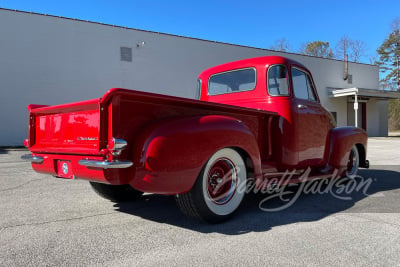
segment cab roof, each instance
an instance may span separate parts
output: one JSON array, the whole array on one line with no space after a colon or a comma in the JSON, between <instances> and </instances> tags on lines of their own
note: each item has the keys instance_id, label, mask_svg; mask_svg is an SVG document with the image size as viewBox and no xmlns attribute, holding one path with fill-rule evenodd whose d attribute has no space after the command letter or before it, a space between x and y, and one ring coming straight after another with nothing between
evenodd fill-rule
<instances>
[{"instance_id":1,"label":"cab roof","mask_svg":"<svg viewBox=\"0 0 400 267\"><path fill-rule=\"evenodd\" d=\"M305 66L298 62L281 56L264 56L262 57L257 57L240 60L222 64L207 69L200 73L199 78L212 75L216 73L219 73L236 69L252 67L257 67L255 68L263 67L276 64L295 65L305 68Z\"/></svg>"}]
</instances>

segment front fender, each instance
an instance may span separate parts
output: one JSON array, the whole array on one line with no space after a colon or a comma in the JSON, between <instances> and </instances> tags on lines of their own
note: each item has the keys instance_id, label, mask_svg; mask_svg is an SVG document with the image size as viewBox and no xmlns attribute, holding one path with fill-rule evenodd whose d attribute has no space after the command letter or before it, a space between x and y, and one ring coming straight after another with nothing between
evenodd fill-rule
<instances>
[{"instance_id":1,"label":"front fender","mask_svg":"<svg viewBox=\"0 0 400 267\"><path fill-rule=\"evenodd\" d=\"M360 146L361 144L365 152L367 145L367 136L366 132L362 129L355 127L348 126L346 127L341 127L333 128L330 133L329 152L329 158L328 163L330 167L336 168L341 170L346 167L349 155L351 148L355 145ZM360 162L360 166L365 163Z\"/></svg>"},{"instance_id":2,"label":"front fender","mask_svg":"<svg viewBox=\"0 0 400 267\"><path fill-rule=\"evenodd\" d=\"M260 153L255 136L243 122L231 117L215 115L207 115L205 116L198 116L172 119L155 123L147 128L135 144L134 159L136 170L135 176L130 183L134 188L146 192L165 194L178 194L186 192L190 190L194 184L202 168L208 159L217 151L225 147L229 147L240 148L250 156L256 173L261 173Z\"/></svg>"}]
</instances>

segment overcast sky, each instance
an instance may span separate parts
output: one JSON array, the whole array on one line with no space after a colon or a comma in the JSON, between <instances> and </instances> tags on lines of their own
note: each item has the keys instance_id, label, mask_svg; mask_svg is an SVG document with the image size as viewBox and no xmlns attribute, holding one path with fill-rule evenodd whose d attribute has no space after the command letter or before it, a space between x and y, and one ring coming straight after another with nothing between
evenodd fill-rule
<instances>
[{"instance_id":1,"label":"overcast sky","mask_svg":"<svg viewBox=\"0 0 400 267\"><path fill-rule=\"evenodd\" d=\"M0 7L41 13L93 21L153 31L173 34L262 48L270 48L277 39L286 38L296 53L305 42L319 40L329 42L333 48L344 34L351 38L364 41L367 46L366 55L362 58L362 62L369 63L369 58L375 55L377 49L386 37L390 31L390 24L396 17L400 17L400 0L319 0L282 0L278 1L260 0L248 0L244 1L232 0L173 1L99 0L71 0L67 1L45 0L0 0Z\"/></svg>"}]
</instances>

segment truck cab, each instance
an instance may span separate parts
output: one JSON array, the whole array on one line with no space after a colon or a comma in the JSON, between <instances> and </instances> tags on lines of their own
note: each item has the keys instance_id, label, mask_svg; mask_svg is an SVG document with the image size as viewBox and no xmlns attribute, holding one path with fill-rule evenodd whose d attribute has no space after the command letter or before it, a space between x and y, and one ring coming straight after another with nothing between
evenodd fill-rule
<instances>
[{"instance_id":1,"label":"truck cab","mask_svg":"<svg viewBox=\"0 0 400 267\"><path fill-rule=\"evenodd\" d=\"M280 115L274 119L272 128L273 150L273 161L280 170L305 168L310 166L314 168L323 168L328 162L330 153L329 141L332 130L336 127L336 122L332 115L321 105L316 87L311 74L305 66L295 61L279 56L262 57L242 60L220 65L206 70L199 75L199 93L201 101L213 102L245 107L260 110L276 112ZM365 149L361 149L361 156L365 158Z\"/></svg>"}]
</instances>

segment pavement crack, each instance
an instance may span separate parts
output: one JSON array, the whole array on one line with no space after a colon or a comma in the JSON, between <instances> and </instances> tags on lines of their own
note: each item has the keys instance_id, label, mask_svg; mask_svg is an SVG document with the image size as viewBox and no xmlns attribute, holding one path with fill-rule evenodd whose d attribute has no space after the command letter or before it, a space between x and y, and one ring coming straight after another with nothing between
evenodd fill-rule
<instances>
[{"instance_id":1,"label":"pavement crack","mask_svg":"<svg viewBox=\"0 0 400 267\"><path fill-rule=\"evenodd\" d=\"M113 212L103 213L84 216L72 218L68 218L64 219L54 220L42 222L26 223L13 225L2 227L1 226L0 231L12 228L16 228L26 226L37 226L49 224L53 223L66 222L71 221L80 220L84 219L97 217L110 215L116 213L114 210Z\"/></svg>"}]
</instances>

